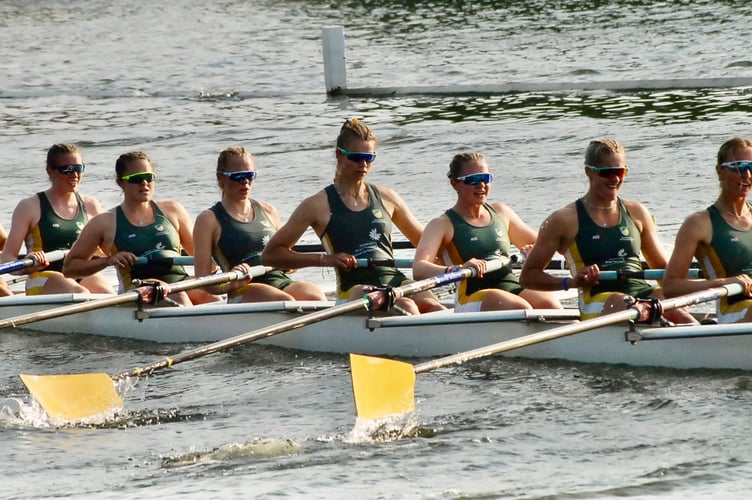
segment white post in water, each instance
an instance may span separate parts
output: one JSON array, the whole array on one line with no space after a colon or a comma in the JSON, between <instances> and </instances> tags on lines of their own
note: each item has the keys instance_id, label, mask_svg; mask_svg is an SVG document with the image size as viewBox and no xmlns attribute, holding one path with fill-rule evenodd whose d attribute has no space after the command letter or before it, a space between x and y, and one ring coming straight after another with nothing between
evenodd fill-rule
<instances>
[{"instance_id":1,"label":"white post in water","mask_svg":"<svg viewBox=\"0 0 752 500\"><path fill-rule=\"evenodd\" d=\"M344 28L341 26L322 27L322 34L323 54L325 74L325 82L327 93L334 93L347 88L346 75L346 62L345 49Z\"/></svg>"}]
</instances>

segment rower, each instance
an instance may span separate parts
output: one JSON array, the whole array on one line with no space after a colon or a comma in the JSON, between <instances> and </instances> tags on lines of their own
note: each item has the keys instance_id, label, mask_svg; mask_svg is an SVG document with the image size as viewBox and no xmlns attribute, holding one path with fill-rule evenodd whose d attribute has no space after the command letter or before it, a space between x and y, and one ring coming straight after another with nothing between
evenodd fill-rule
<instances>
[{"instance_id":1,"label":"rower","mask_svg":"<svg viewBox=\"0 0 752 500\"><path fill-rule=\"evenodd\" d=\"M94 217L85 227L66 257L63 269L66 275L78 278L89 276L109 266L114 266L118 273L121 291L134 289L133 280L162 281L171 284L183 280L189 276L183 266L172 263L166 266L161 262L147 259L147 264L137 264L137 258L157 251L168 252L178 257L184 249L189 256L193 253L192 222L185 209L179 202L172 200L153 201L153 197L157 178L151 159L141 150L120 155L115 164L117 183L123 192L123 203ZM171 300L181 305L186 305L216 301L221 299L198 288L169 295ZM97 258L100 248L106 252L105 258Z\"/></svg>"},{"instance_id":2,"label":"rower","mask_svg":"<svg viewBox=\"0 0 752 500\"><path fill-rule=\"evenodd\" d=\"M488 198L493 178L485 157L479 153L461 153L454 156L447 175L452 188L458 195L453 207L428 223L417 247L413 267L413 274L416 279L423 279L443 273L458 265L477 268L478 276L460 282L455 298L454 312L470 312L492 310L523 309L557 309L563 308L552 292L522 289L510 265L486 274L487 258L510 257L511 244L524 251L530 250L538 235L508 206L500 202L489 203ZM447 267L437 263L442 260Z\"/></svg>"},{"instance_id":3,"label":"rower","mask_svg":"<svg viewBox=\"0 0 752 500\"><path fill-rule=\"evenodd\" d=\"M627 307L624 297L647 298L664 298L662 291L642 279L599 280L600 272L605 270L622 271L642 271L641 252L651 268L664 268L667 258L658 237L654 220L645 206L639 202L618 197L628 171L625 149L616 140L605 138L591 141L586 149L584 171L590 184L585 195L553 213L542 224L535 244L526 259L520 274L522 287L543 290L579 288L579 304L582 320L623 310ZM548 274L545 269L556 251L565 256L572 276L561 279ZM666 312L666 318L676 323L696 323L685 309Z\"/></svg>"},{"instance_id":4,"label":"rower","mask_svg":"<svg viewBox=\"0 0 752 500\"><path fill-rule=\"evenodd\" d=\"M747 198L752 188L752 140L739 137L735 137L723 143L718 152L715 169L720 185L720 193L715 202L704 210L692 214L685 220L677 233L675 246L665 273L664 284L666 296L672 297L739 282L745 289L745 295L724 298L719 301L717 319L719 323L747 322L752 321L752 254L752 206ZM705 280L691 280L686 277L693 258L700 263Z\"/></svg>"},{"instance_id":5,"label":"rower","mask_svg":"<svg viewBox=\"0 0 752 500\"><path fill-rule=\"evenodd\" d=\"M213 274L213 258L225 273L235 268L248 273L251 266L261 266L261 254L265 245L282 224L277 210L271 203L250 198L257 172L253 155L243 147L230 147L221 152L218 157L215 175L222 193L221 200L197 216L193 232L195 247L194 271L197 277ZM234 281L207 289L215 293L227 293L228 303L241 302L308 300L327 300L324 292L314 283L307 281L296 281L279 269L272 269L255 278L249 283Z\"/></svg>"},{"instance_id":6,"label":"rower","mask_svg":"<svg viewBox=\"0 0 752 500\"><path fill-rule=\"evenodd\" d=\"M357 267L357 259L380 260L394 260L391 238L392 223L416 246L423 229L401 197L392 189L367 183L366 178L376 158L376 137L372 130L360 120L354 118L346 121L340 130L334 150L337 165L333 183L302 202L267 245L261 258L265 265L282 268L298 268L316 266L334 267L337 275L339 301L352 300L362 296L369 286L399 286L407 281L406 276L394 266ZM429 290L396 300L396 308L410 314L445 309ZM294 251L292 247L310 226L320 238L327 254L305 254Z\"/></svg>"},{"instance_id":7,"label":"rower","mask_svg":"<svg viewBox=\"0 0 752 500\"><path fill-rule=\"evenodd\" d=\"M47 151L46 172L51 184L48 189L20 201L13 212L11 227L1 258L3 263L18 260L22 244L26 246L27 256L39 263L30 270L29 279L25 281L27 295L62 293L112 293L113 289L108 280L98 272L87 276L78 281L62 275L62 261L51 262L47 259L46 252L69 249L76 240L89 219L102 212L101 206L95 197L82 195L77 191L83 179L86 166L79 148L73 144L55 144Z\"/></svg>"}]
</instances>

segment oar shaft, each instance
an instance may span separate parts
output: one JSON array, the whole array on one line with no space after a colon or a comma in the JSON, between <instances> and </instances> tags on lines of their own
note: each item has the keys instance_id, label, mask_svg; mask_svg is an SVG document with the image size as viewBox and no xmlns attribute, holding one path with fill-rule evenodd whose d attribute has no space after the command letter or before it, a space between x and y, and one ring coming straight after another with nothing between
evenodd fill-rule
<instances>
[{"instance_id":1,"label":"oar shaft","mask_svg":"<svg viewBox=\"0 0 752 500\"><path fill-rule=\"evenodd\" d=\"M471 360L494 355L535 344L564 337L581 332L626 321L637 319L642 312L636 308L631 308L626 310L563 326L468 351L418 364L413 367L416 374L455 364L460 364ZM721 287L708 289L672 299L661 300L662 310L670 310L710 301L729 295L743 293L743 286L735 283Z\"/></svg>"},{"instance_id":2,"label":"oar shaft","mask_svg":"<svg viewBox=\"0 0 752 500\"><path fill-rule=\"evenodd\" d=\"M195 359L233 347L263 339L274 335L290 331L328 319L363 309L379 309L389 301L388 290L377 289L358 299L326 309L310 313L303 316L272 325L191 350L185 352L173 357L169 357L157 362L122 373L114 379L144 375L172 366L179 363ZM467 278L475 274L475 268L459 268L454 271L392 289L391 291L396 299ZM507 261L503 259L496 259L489 262L489 270L497 269L503 266Z\"/></svg>"},{"instance_id":3,"label":"oar shaft","mask_svg":"<svg viewBox=\"0 0 752 500\"><path fill-rule=\"evenodd\" d=\"M176 364L195 359L233 347L263 339L274 335L290 331L331 318L364 309L369 308L370 300L365 296L359 299L326 309L314 312L244 334L233 337L185 352L173 357L169 357L155 363L134 369L114 377L116 379L146 375L162 369L168 368Z\"/></svg>"},{"instance_id":4,"label":"oar shaft","mask_svg":"<svg viewBox=\"0 0 752 500\"><path fill-rule=\"evenodd\" d=\"M0 321L0 328L15 327L30 323L98 309L112 306L138 302L141 298L141 294L137 290L133 290L111 297L93 300L8 318ZM187 280L165 285L166 294L179 292L233 281L245 277L244 273L232 271L225 273ZM259 276L268 270L263 266L254 266L251 270L251 276Z\"/></svg>"}]
</instances>

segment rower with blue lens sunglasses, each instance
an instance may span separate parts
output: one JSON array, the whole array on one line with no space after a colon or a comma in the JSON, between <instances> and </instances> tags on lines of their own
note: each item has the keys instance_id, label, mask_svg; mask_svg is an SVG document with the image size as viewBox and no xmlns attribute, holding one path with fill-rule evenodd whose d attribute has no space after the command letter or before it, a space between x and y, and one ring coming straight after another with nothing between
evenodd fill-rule
<instances>
[{"instance_id":1,"label":"rower with blue lens sunglasses","mask_svg":"<svg viewBox=\"0 0 752 500\"><path fill-rule=\"evenodd\" d=\"M350 151L340 147L336 149L341 153L350 161L357 163L364 161L367 163L371 163L375 160L376 156L376 152L362 152Z\"/></svg>"},{"instance_id":2,"label":"rower with blue lens sunglasses","mask_svg":"<svg viewBox=\"0 0 752 500\"><path fill-rule=\"evenodd\" d=\"M493 180L493 175L490 173L477 173L458 177L455 177L455 180L460 181L467 185L475 186L480 184L481 182L485 184L490 184Z\"/></svg>"},{"instance_id":3,"label":"rower with blue lens sunglasses","mask_svg":"<svg viewBox=\"0 0 752 500\"><path fill-rule=\"evenodd\" d=\"M75 173L82 174L85 169L85 164L81 163L75 164L62 165L51 167L58 172L62 174L71 174Z\"/></svg>"},{"instance_id":4,"label":"rower with blue lens sunglasses","mask_svg":"<svg viewBox=\"0 0 752 500\"><path fill-rule=\"evenodd\" d=\"M720 166L738 174L748 173L752 174L752 161L732 161L728 162L720 163Z\"/></svg>"},{"instance_id":5,"label":"rower with blue lens sunglasses","mask_svg":"<svg viewBox=\"0 0 752 500\"><path fill-rule=\"evenodd\" d=\"M258 172L254 171L237 171L231 172L218 170L217 173L222 175L228 178L232 181L236 182L241 183L247 180L252 182L256 177Z\"/></svg>"}]
</instances>

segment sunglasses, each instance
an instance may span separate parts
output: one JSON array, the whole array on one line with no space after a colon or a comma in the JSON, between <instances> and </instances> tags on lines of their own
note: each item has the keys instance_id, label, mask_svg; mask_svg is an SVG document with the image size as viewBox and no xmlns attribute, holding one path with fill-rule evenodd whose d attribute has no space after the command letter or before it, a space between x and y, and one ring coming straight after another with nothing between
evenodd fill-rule
<instances>
[{"instance_id":1,"label":"sunglasses","mask_svg":"<svg viewBox=\"0 0 752 500\"><path fill-rule=\"evenodd\" d=\"M486 184L490 184L493 180L493 175L490 173L477 173L454 178L458 181L460 181L467 185L475 186L482 182Z\"/></svg>"},{"instance_id":2,"label":"sunglasses","mask_svg":"<svg viewBox=\"0 0 752 500\"><path fill-rule=\"evenodd\" d=\"M627 175L629 168L626 166L623 167L619 166L612 166L598 167L587 165L585 166L596 173L601 177L608 178L615 176L624 177Z\"/></svg>"},{"instance_id":3,"label":"sunglasses","mask_svg":"<svg viewBox=\"0 0 752 500\"><path fill-rule=\"evenodd\" d=\"M721 163L720 166L728 169L738 174L743 174L746 170L752 174L752 161L733 161L731 162Z\"/></svg>"},{"instance_id":4,"label":"sunglasses","mask_svg":"<svg viewBox=\"0 0 752 500\"><path fill-rule=\"evenodd\" d=\"M52 167L54 169L58 172L62 174L83 173L85 169L85 164L81 163L82 164L74 164L64 165Z\"/></svg>"},{"instance_id":5,"label":"sunglasses","mask_svg":"<svg viewBox=\"0 0 752 500\"><path fill-rule=\"evenodd\" d=\"M145 181L148 183L154 182L156 179L156 174L152 172L137 172L120 177L120 179L125 181L131 184L139 184Z\"/></svg>"},{"instance_id":6,"label":"sunglasses","mask_svg":"<svg viewBox=\"0 0 752 500\"><path fill-rule=\"evenodd\" d=\"M376 157L376 152L357 152L351 151L338 147L337 150L343 154L347 159L356 163L360 163L362 160L368 163L372 163Z\"/></svg>"},{"instance_id":7,"label":"sunglasses","mask_svg":"<svg viewBox=\"0 0 752 500\"><path fill-rule=\"evenodd\" d=\"M254 171L240 171L234 172L218 171L216 172L228 178L232 181L240 183L246 181L244 180L253 181L256 177L258 172Z\"/></svg>"}]
</instances>

